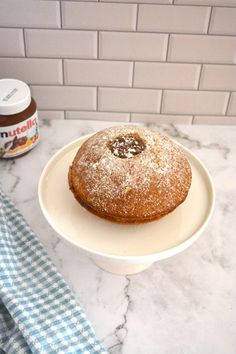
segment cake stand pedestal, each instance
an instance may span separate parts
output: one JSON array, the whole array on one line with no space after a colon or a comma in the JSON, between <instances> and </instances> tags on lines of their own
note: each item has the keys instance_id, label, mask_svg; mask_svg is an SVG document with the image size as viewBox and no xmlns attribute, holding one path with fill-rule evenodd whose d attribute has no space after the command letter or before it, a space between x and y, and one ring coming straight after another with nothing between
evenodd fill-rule
<instances>
[{"instance_id":1,"label":"cake stand pedestal","mask_svg":"<svg viewBox=\"0 0 236 354\"><path fill-rule=\"evenodd\" d=\"M91 258L94 263L101 269L113 274L122 275L126 275L135 274L143 271L150 267L153 263L130 264L124 264L124 262L110 262L102 261L95 259Z\"/></svg>"}]
</instances>

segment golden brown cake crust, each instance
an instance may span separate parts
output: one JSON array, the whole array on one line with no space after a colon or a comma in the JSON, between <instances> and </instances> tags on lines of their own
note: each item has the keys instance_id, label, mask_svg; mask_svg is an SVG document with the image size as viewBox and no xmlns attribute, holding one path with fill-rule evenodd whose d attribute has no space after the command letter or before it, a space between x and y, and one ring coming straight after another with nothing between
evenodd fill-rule
<instances>
[{"instance_id":1,"label":"golden brown cake crust","mask_svg":"<svg viewBox=\"0 0 236 354\"><path fill-rule=\"evenodd\" d=\"M78 202L89 211L100 217L119 223L143 223L158 219L171 212L186 199L191 183L192 174L190 164L179 146L166 136L146 128L131 125L109 128L95 134L82 144L77 153L69 170L68 178L70 188ZM136 140L131 141L133 145L129 144L134 136ZM129 148L123 146L128 142Z\"/></svg>"}]
</instances>

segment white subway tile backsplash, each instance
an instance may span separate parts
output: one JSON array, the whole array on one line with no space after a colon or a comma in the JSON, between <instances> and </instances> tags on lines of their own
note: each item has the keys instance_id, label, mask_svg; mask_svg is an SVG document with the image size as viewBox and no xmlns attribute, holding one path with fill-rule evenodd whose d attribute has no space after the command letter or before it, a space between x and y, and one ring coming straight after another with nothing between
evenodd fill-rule
<instances>
[{"instance_id":1,"label":"white subway tile backsplash","mask_svg":"<svg viewBox=\"0 0 236 354\"><path fill-rule=\"evenodd\" d=\"M226 8L214 7L212 11L211 22L209 32L213 34L236 35L236 7L235 9L231 8Z\"/></svg>"},{"instance_id":2,"label":"white subway tile backsplash","mask_svg":"<svg viewBox=\"0 0 236 354\"><path fill-rule=\"evenodd\" d=\"M214 116L194 116L193 123L193 124L216 125L235 125L236 123L236 115L235 117L221 116L216 116L212 115Z\"/></svg>"},{"instance_id":3,"label":"white subway tile backsplash","mask_svg":"<svg viewBox=\"0 0 236 354\"><path fill-rule=\"evenodd\" d=\"M190 62L213 63L235 63L236 59L235 49L236 47L236 37L222 36L191 35L182 35L174 34L170 36L168 61L177 62Z\"/></svg>"},{"instance_id":4,"label":"white subway tile backsplash","mask_svg":"<svg viewBox=\"0 0 236 354\"><path fill-rule=\"evenodd\" d=\"M87 29L106 30L118 30L122 31L127 30L135 30L136 26L136 19L137 5L133 4L127 4L105 3L97 2L99 3L85 2L63 2L63 27L66 28Z\"/></svg>"},{"instance_id":5,"label":"white subway tile backsplash","mask_svg":"<svg viewBox=\"0 0 236 354\"><path fill-rule=\"evenodd\" d=\"M123 62L96 60L64 60L65 74L65 83L71 85L76 85L74 84L83 85L99 86L130 87L132 84L132 79L133 63L129 62Z\"/></svg>"},{"instance_id":6,"label":"white subway tile backsplash","mask_svg":"<svg viewBox=\"0 0 236 354\"><path fill-rule=\"evenodd\" d=\"M231 116L235 115L236 117L236 92L233 92L231 95L231 96L228 109L228 115L233 115Z\"/></svg>"},{"instance_id":7,"label":"white subway tile backsplash","mask_svg":"<svg viewBox=\"0 0 236 354\"><path fill-rule=\"evenodd\" d=\"M38 110L38 114L39 120L54 120L52 119L56 120L58 119L63 120L64 118L64 111L56 111L52 110L48 111L44 110Z\"/></svg>"},{"instance_id":8,"label":"white subway tile backsplash","mask_svg":"<svg viewBox=\"0 0 236 354\"><path fill-rule=\"evenodd\" d=\"M21 58L0 58L0 77L10 77L18 79L26 82L29 84L63 84L62 73L62 59L43 59Z\"/></svg>"},{"instance_id":9,"label":"white subway tile backsplash","mask_svg":"<svg viewBox=\"0 0 236 354\"><path fill-rule=\"evenodd\" d=\"M0 56L14 56L12 57L18 56L20 57L25 55L23 33L22 29L16 29L0 28Z\"/></svg>"},{"instance_id":10,"label":"white subway tile backsplash","mask_svg":"<svg viewBox=\"0 0 236 354\"><path fill-rule=\"evenodd\" d=\"M202 71L200 85L200 89L207 90L236 90L236 66L234 65L215 65L209 64L211 65L203 65L203 69Z\"/></svg>"},{"instance_id":11,"label":"white subway tile backsplash","mask_svg":"<svg viewBox=\"0 0 236 354\"><path fill-rule=\"evenodd\" d=\"M99 58L103 59L132 60L151 60L164 61L166 56L168 35L164 34L129 33L107 32L101 32L99 40Z\"/></svg>"},{"instance_id":12,"label":"white subway tile backsplash","mask_svg":"<svg viewBox=\"0 0 236 354\"><path fill-rule=\"evenodd\" d=\"M96 110L96 88L88 87L84 87L52 86L31 86L32 95L35 99L40 110L71 110L69 109L76 110Z\"/></svg>"},{"instance_id":13,"label":"white subway tile backsplash","mask_svg":"<svg viewBox=\"0 0 236 354\"><path fill-rule=\"evenodd\" d=\"M178 4L193 5L201 5L218 6L236 6L236 4L235 0L174 0L174 4Z\"/></svg>"},{"instance_id":14,"label":"white subway tile backsplash","mask_svg":"<svg viewBox=\"0 0 236 354\"><path fill-rule=\"evenodd\" d=\"M198 91L176 91L164 91L163 97L162 108L162 113L175 114L193 114L214 115L212 114L224 115L225 113L229 95L227 92L220 92Z\"/></svg>"},{"instance_id":15,"label":"white subway tile backsplash","mask_svg":"<svg viewBox=\"0 0 236 354\"><path fill-rule=\"evenodd\" d=\"M195 89L197 88L200 71L200 64L159 63L149 63L137 62L135 63L134 80L134 87L152 88L187 89Z\"/></svg>"},{"instance_id":16,"label":"white subway tile backsplash","mask_svg":"<svg viewBox=\"0 0 236 354\"><path fill-rule=\"evenodd\" d=\"M22 27L45 28L60 28L60 1L46 1L48 0L40 1L18 0L0 0L0 26L7 27Z\"/></svg>"},{"instance_id":17,"label":"white subway tile backsplash","mask_svg":"<svg viewBox=\"0 0 236 354\"><path fill-rule=\"evenodd\" d=\"M131 122L144 122L148 123L167 124L191 124L192 122L192 116L190 115L176 115L152 114L148 114L132 113L131 116Z\"/></svg>"},{"instance_id":18,"label":"white subway tile backsplash","mask_svg":"<svg viewBox=\"0 0 236 354\"><path fill-rule=\"evenodd\" d=\"M174 0L101 0L99 1L108 2L116 2L133 3L145 3L162 4L172 4L172 1Z\"/></svg>"},{"instance_id":19,"label":"white subway tile backsplash","mask_svg":"<svg viewBox=\"0 0 236 354\"><path fill-rule=\"evenodd\" d=\"M210 7L192 6L154 5L141 5L141 3L139 7L138 26L138 30L141 31L171 32L178 33L207 33L208 24L210 13Z\"/></svg>"},{"instance_id":20,"label":"white subway tile backsplash","mask_svg":"<svg viewBox=\"0 0 236 354\"><path fill-rule=\"evenodd\" d=\"M72 119L91 120L114 121L127 122L129 121L130 114L128 113L107 112L97 112L79 111L67 111L66 114L66 119Z\"/></svg>"},{"instance_id":21,"label":"white subway tile backsplash","mask_svg":"<svg viewBox=\"0 0 236 354\"><path fill-rule=\"evenodd\" d=\"M82 0L84 1L89 2L93 1L91 2L97 2L100 0ZM82 1L81 0L74 0L72 1L78 2ZM61 0L64 1L69 2L73 0Z\"/></svg>"},{"instance_id":22,"label":"white subway tile backsplash","mask_svg":"<svg viewBox=\"0 0 236 354\"><path fill-rule=\"evenodd\" d=\"M25 30L26 46L26 50L27 56L32 57L36 57L73 58L97 58L97 33L94 31L85 31L63 30L39 30L31 29L29 30Z\"/></svg>"},{"instance_id":23,"label":"white subway tile backsplash","mask_svg":"<svg viewBox=\"0 0 236 354\"><path fill-rule=\"evenodd\" d=\"M236 0L46 0L42 1L22 0L0 0L0 78L11 77L25 81L32 86L32 94L37 101L40 119L71 119L100 120L116 122L132 122L193 124L228 124L236 124Z\"/></svg>"},{"instance_id":24,"label":"white subway tile backsplash","mask_svg":"<svg viewBox=\"0 0 236 354\"><path fill-rule=\"evenodd\" d=\"M160 110L161 94L161 90L123 89L119 88L115 89L111 88L99 88L98 97L98 109L101 111L131 112L141 112L158 113Z\"/></svg>"}]
</instances>

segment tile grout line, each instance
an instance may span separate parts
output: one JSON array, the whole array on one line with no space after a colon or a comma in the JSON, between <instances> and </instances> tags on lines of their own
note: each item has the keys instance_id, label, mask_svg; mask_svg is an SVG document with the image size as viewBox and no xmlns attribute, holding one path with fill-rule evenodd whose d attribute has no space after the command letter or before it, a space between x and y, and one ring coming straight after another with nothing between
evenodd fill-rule
<instances>
[{"instance_id":1,"label":"tile grout line","mask_svg":"<svg viewBox=\"0 0 236 354\"><path fill-rule=\"evenodd\" d=\"M67 121L77 121L96 122L103 122L110 123L114 122L122 124L126 123L127 125L128 121L126 120L121 120L107 119L87 118L68 118ZM191 125L191 123L181 122L183 121L178 122L174 121L164 122L161 120L160 122L158 118L154 121L150 120L146 121L135 120L131 122L134 124L156 124L160 125L165 124L176 124L180 125L189 126ZM218 123L206 123L208 124L202 123L197 123L199 122L195 123L194 122L194 126L210 126L208 127L219 125ZM236 125L236 121L230 119L230 125L228 122L223 124L223 126L230 126L234 127ZM47 118L44 120L52 120L52 118Z\"/></svg>"},{"instance_id":2,"label":"tile grout line","mask_svg":"<svg viewBox=\"0 0 236 354\"><path fill-rule=\"evenodd\" d=\"M99 49L99 45L100 41L99 40L100 32L98 29L97 34L97 59L94 60L99 60L100 50Z\"/></svg>"},{"instance_id":3,"label":"tile grout line","mask_svg":"<svg viewBox=\"0 0 236 354\"><path fill-rule=\"evenodd\" d=\"M228 112L230 104L232 93L232 91L229 91L229 95L228 100L226 105L225 114L223 115L228 116Z\"/></svg>"},{"instance_id":4,"label":"tile grout line","mask_svg":"<svg viewBox=\"0 0 236 354\"><path fill-rule=\"evenodd\" d=\"M162 89L161 92L160 105L160 109L159 114L163 114L162 111L163 102L164 94L164 89Z\"/></svg>"},{"instance_id":5,"label":"tile grout line","mask_svg":"<svg viewBox=\"0 0 236 354\"><path fill-rule=\"evenodd\" d=\"M59 10L60 12L60 28L62 29L63 28L62 25L63 24L62 17L62 1L60 0Z\"/></svg>"},{"instance_id":6,"label":"tile grout line","mask_svg":"<svg viewBox=\"0 0 236 354\"><path fill-rule=\"evenodd\" d=\"M96 112L99 112L98 107L98 85L96 88Z\"/></svg>"},{"instance_id":7,"label":"tile grout line","mask_svg":"<svg viewBox=\"0 0 236 354\"><path fill-rule=\"evenodd\" d=\"M190 116L194 118L194 117L198 116L203 117L201 116L213 117L218 116L223 118L226 117L231 118L236 116L234 115L217 114L201 113L196 114L188 113L190 114L185 113L181 114L182 113L173 114L175 113L167 113L147 112L130 112L132 113L125 111L97 111L100 113L104 113L127 114L134 114L157 115L169 116L180 117L188 117ZM67 109L67 111L74 112L89 112L96 113L96 110L88 109L90 110L82 109ZM62 109L54 108L45 108L47 109L42 108L38 108L38 111L63 111Z\"/></svg>"},{"instance_id":8,"label":"tile grout line","mask_svg":"<svg viewBox=\"0 0 236 354\"><path fill-rule=\"evenodd\" d=\"M202 64L212 66L212 65L217 66L230 66L235 67L234 63L225 62L221 63L217 62L205 62L189 61L183 62L185 61L170 61L166 62L163 60L157 60L139 59L135 59L135 63L136 62L147 63L167 64L176 64L189 65ZM85 57L52 57L42 56L38 57L34 56L28 56L27 59L50 60L56 60L65 59L70 61L74 60L75 61L97 61L97 58ZM132 62L134 59L126 59L116 58L118 59L110 58L100 58L99 60L105 61L118 62ZM5 56L1 55L3 56L0 56L0 60L3 59L25 59L25 57L19 56L10 57L9 55L5 55Z\"/></svg>"},{"instance_id":9,"label":"tile grout line","mask_svg":"<svg viewBox=\"0 0 236 354\"><path fill-rule=\"evenodd\" d=\"M171 3L157 3L154 1L150 0L149 2L142 1L138 4L147 5L153 5L164 6L175 5L175 7L201 7L205 8L207 7L211 7L211 5L207 4L199 4L201 5L195 4L183 4L185 3L179 4L175 2L177 0L170 0L173 2ZM103 3L116 4L135 4L134 2L130 1L121 1L119 0L118 2L114 1L109 1L100 0L96 1L92 0L87 0L86 3L91 3L95 4L99 2ZM235 9L236 7L236 6L224 5L221 6L217 5L213 5L214 7L219 8L226 8ZM78 2L80 1L75 1ZM61 1L63 0L59 0Z\"/></svg>"},{"instance_id":10,"label":"tile grout line","mask_svg":"<svg viewBox=\"0 0 236 354\"><path fill-rule=\"evenodd\" d=\"M63 87L67 86L65 84L65 72L64 67L65 65L64 60L66 59L62 58L61 57L61 61L62 67L61 66L62 72L62 87ZM66 118L66 114L64 109L64 121Z\"/></svg>"},{"instance_id":11,"label":"tile grout line","mask_svg":"<svg viewBox=\"0 0 236 354\"><path fill-rule=\"evenodd\" d=\"M216 33L209 33L207 34L203 32L178 32L172 31L171 33L166 31L160 31L162 30L157 31L149 30L144 31L144 30L140 31L130 30L123 29L125 30L119 29L101 29L98 31L102 32L107 33L133 34L135 33L142 34L153 34L162 35L164 36L168 34L186 36L199 36L211 38L212 37L230 37L228 38L235 37L236 39L236 34L224 33L226 34ZM50 31L57 31L64 30L62 31L84 32L97 32L98 30L99 29L79 28L73 28L75 27L67 28L55 28L46 27L42 28L36 27L25 27L26 30L30 30L45 31L45 30ZM21 29L21 27L13 26L0 26L0 29ZM86 3L88 2L87 0Z\"/></svg>"},{"instance_id":12,"label":"tile grout line","mask_svg":"<svg viewBox=\"0 0 236 354\"><path fill-rule=\"evenodd\" d=\"M26 47L25 32L25 28L22 28L23 37L24 49L24 53L26 59L27 57Z\"/></svg>"},{"instance_id":13,"label":"tile grout line","mask_svg":"<svg viewBox=\"0 0 236 354\"><path fill-rule=\"evenodd\" d=\"M136 22L135 31L138 32L138 24L139 10L139 3L137 3L136 18Z\"/></svg>"},{"instance_id":14,"label":"tile grout line","mask_svg":"<svg viewBox=\"0 0 236 354\"><path fill-rule=\"evenodd\" d=\"M163 62L168 62L169 51L170 41L170 34L168 34L167 43L166 52L165 61Z\"/></svg>"},{"instance_id":15,"label":"tile grout line","mask_svg":"<svg viewBox=\"0 0 236 354\"><path fill-rule=\"evenodd\" d=\"M210 7L211 5L207 4L209 5L199 4L201 5L195 4L181 4L175 3L175 0L172 0L172 3L166 4L168 3L157 3L153 1L147 2L141 2L138 4L149 5L154 5L163 6L174 5L177 7ZM101 0L95 1L91 0L87 0L86 3L95 3L102 2L100 3L121 4L119 3L126 4L134 4L134 2L130 1L117 1L119 2L113 1L107 1ZM213 7L222 8L228 8L235 9L236 7L236 6L224 5L222 6L216 5ZM63 0L59 0L61 1Z\"/></svg>"},{"instance_id":16,"label":"tile grout line","mask_svg":"<svg viewBox=\"0 0 236 354\"><path fill-rule=\"evenodd\" d=\"M97 60L99 60L100 51L99 49L99 45L100 41L99 40L100 33L101 32L97 31ZM98 113L98 90L99 90L97 85L96 90L96 110Z\"/></svg>"},{"instance_id":17,"label":"tile grout line","mask_svg":"<svg viewBox=\"0 0 236 354\"><path fill-rule=\"evenodd\" d=\"M133 61L132 71L132 75L131 88L134 88L134 82L135 68L135 61Z\"/></svg>"},{"instance_id":18,"label":"tile grout line","mask_svg":"<svg viewBox=\"0 0 236 354\"><path fill-rule=\"evenodd\" d=\"M151 112L153 113L147 112L131 112L131 114L138 114L155 115L159 115L170 116L179 117L183 116L188 117L193 115L191 114L175 114L163 113ZM89 112L96 113L96 110L88 109L90 110L82 109L67 109L67 111L74 112ZM99 111L98 113L107 113L122 114L130 114L129 112L125 111ZM37 110L42 111L62 111L62 109L56 109L52 108L42 109L40 108ZM205 116L208 114L197 114L195 115L201 116ZM225 116L223 115L218 115L223 117ZM211 115L214 116L216 115Z\"/></svg>"},{"instance_id":19,"label":"tile grout line","mask_svg":"<svg viewBox=\"0 0 236 354\"><path fill-rule=\"evenodd\" d=\"M134 88L134 82L135 68L135 61L133 61L132 73L132 77L131 88ZM127 121L131 122L131 112L129 112L129 120Z\"/></svg>"},{"instance_id":20,"label":"tile grout line","mask_svg":"<svg viewBox=\"0 0 236 354\"><path fill-rule=\"evenodd\" d=\"M151 34L152 35L156 35L160 37L162 35L163 37L169 35L179 36L190 37L196 37L198 36L210 39L216 37L220 38L225 37L225 39L232 39L230 38L236 39L236 34L232 34L228 33L227 34L213 33L208 33L208 34L200 32L199 33L185 32L166 32L168 31L163 32L159 30L160 31L144 31L126 30L103 29L98 31L101 32L111 34L117 33L126 35L127 34L147 35ZM94 29L90 29L68 28L27 28L26 26L25 30L42 31L70 31L79 33L88 32L95 33L99 30ZM0 29L18 29L16 30L22 29L18 27L14 27L10 26L12 27L0 27ZM125 59L123 60L127 60L129 59Z\"/></svg>"},{"instance_id":21,"label":"tile grout line","mask_svg":"<svg viewBox=\"0 0 236 354\"><path fill-rule=\"evenodd\" d=\"M62 85L65 86L69 86L67 85L69 84L65 85L65 69L64 68L65 64L64 60L66 59L62 58L61 57L62 69Z\"/></svg>"},{"instance_id":22,"label":"tile grout line","mask_svg":"<svg viewBox=\"0 0 236 354\"><path fill-rule=\"evenodd\" d=\"M138 26L139 10L139 3L137 3L136 6L136 16L135 31L132 33L137 33L138 31ZM131 87L134 88L134 82L135 66L135 60L133 60L132 75L132 83ZM129 112L129 116L128 120L129 124L131 121L131 112Z\"/></svg>"},{"instance_id":23,"label":"tile grout line","mask_svg":"<svg viewBox=\"0 0 236 354\"><path fill-rule=\"evenodd\" d=\"M212 14L213 10L213 6L211 6L209 18L208 22L209 21L208 23L206 35L207 33L209 36L209 32L211 23Z\"/></svg>"},{"instance_id":24,"label":"tile grout line","mask_svg":"<svg viewBox=\"0 0 236 354\"><path fill-rule=\"evenodd\" d=\"M61 58L61 60L62 68L61 66L62 72L62 86L65 86L65 72L64 65L65 67L64 58ZM60 27L62 30L63 26L62 11L62 1L60 0L59 4L60 18ZM67 111L63 110L64 120L66 120L66 112Z\"/></svg>"},{"instance_id":25,"label":"tile grout line","mask_svg":"<svg viewBox=\"0 0 236 354\"><path fill-rule=\"evenodd\" d=\"M198 82L197 86L197 90L200 91L199 89L200 87L200 83L202 75L203 69L203 64L199 64L201 65L200 68ZM202 91L204 91L203 89Z\"/></svg>"},{"instance_id":26,"label":"tile grout line","mask_svg":"<svg viewBox=\"0 0 236 354\"><path fill-rule=\"evenodd\" d=\"M189 92L196 93L198 90L194 88L170 88L164 87L166 88L160 87L140 87L120 86L107 86L102 85L98 87L101 87L107 89L122 89L133 90L131 89L140 90L145 90L149 91L150 90L159 91L163 90L170 91L176 91L180 92L184 91ZM63 86L62 84L52 84L42 83L38 84L34 83L30 83L30 85L37 87L43 87L41 86L52 87L65 87L92 88L96 88L97 86L96 84L92 85L84 84L67 84ZM198 92L213 93L229 93L230 89L219 90L213 89L203 89Z\"/></svg>"},{"instance_id":27,"label":"tile grout line","mask_svg":"<svg viewBox=\"0 0 236 354\"><path fill-rule=\"evenodd\" d=\"M64 58L61 58L62 70L62 85L65 86L65 72L64 67L65 63L64 62ZM63 24L62 17L62 1L60 0L59 4L60 18L60 27L62 30L62 22ZM65 109L64 111L64 120L66 116L65 113Z\"/></svg>"}]
</instances>

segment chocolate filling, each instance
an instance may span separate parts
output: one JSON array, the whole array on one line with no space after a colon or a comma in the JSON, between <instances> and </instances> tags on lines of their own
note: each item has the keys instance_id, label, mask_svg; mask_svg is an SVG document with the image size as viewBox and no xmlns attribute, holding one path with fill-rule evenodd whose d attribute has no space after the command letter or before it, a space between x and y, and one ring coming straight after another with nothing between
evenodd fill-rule
<instances>
[{"instance_id":1,"label":"chocolate filling","mask_svg":"<svg viewBox=\"0 0 236 354\"><path fill-rule=\"evenodd\" d=\"M128 134L130 135L120 136L118 137L108 143L108 147L113 154L115 156L119 158L127 158L127 159L131 158L136 155L140 154L145 148L146 146L144 140L137 134Z\"/></svg>"}]
</instances>

